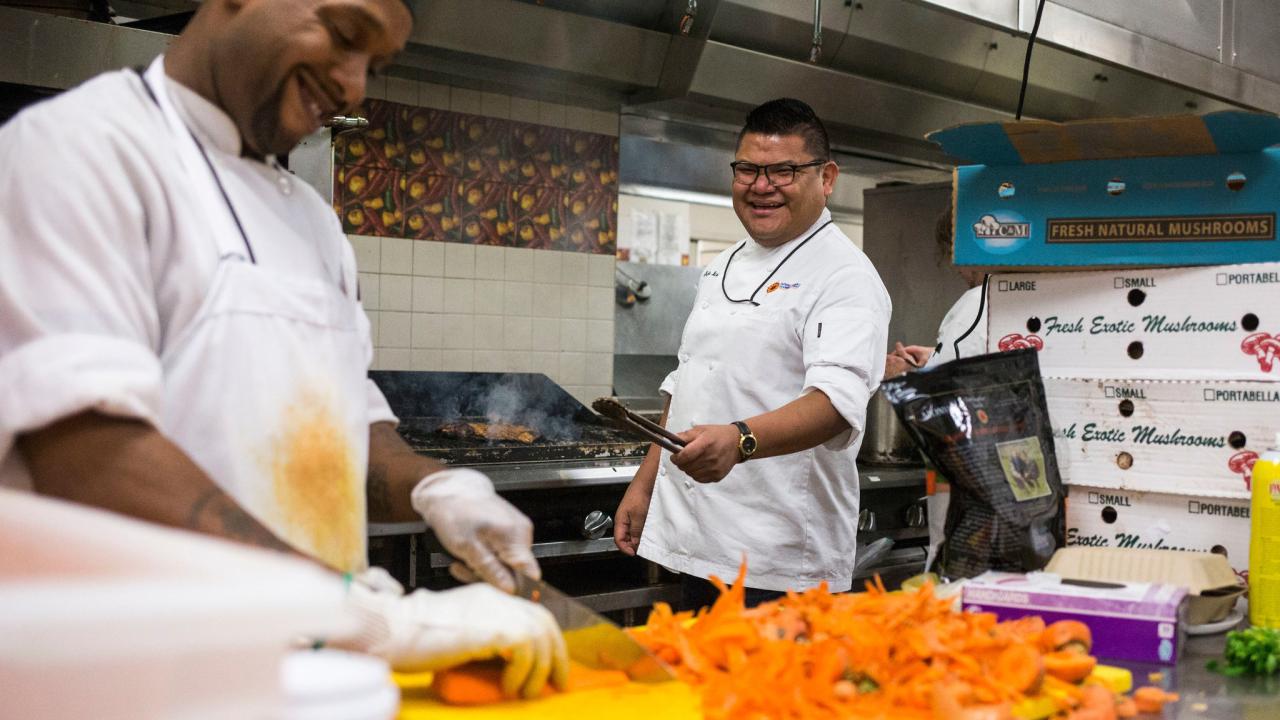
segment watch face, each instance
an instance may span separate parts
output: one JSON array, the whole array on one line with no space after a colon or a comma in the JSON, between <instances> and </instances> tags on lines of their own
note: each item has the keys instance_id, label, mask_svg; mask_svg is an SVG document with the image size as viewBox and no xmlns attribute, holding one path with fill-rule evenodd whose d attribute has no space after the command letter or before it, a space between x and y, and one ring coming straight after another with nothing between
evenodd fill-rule
<instances>
[{"instance_id":1,"label":"watch face","mask_svg":"<svg viewBox=\"0 0 1280 720\"><path fill-rule=\"evenodd\" d=\"M745 454L749 455L755 452L757 445L756 437L749 435L741 438L741 449Z\"/></svg>"}]
</instances>

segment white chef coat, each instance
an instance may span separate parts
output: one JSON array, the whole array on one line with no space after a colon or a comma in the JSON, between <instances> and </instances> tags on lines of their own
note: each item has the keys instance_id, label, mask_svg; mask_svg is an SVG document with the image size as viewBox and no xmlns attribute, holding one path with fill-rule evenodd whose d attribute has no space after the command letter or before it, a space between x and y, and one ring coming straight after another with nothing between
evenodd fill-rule
<instances>
[{"instance_id":1,"label":"white chef coat","mask_svg":"<svg viewBox=\"0 0 1280 720\"><path fill-rule=\"evenodd\" d=\"M950 308L940 325L938 332L938 345L934 353L926 363L924 367L931 367L963 357L971 357L987 354L987 309L982 301L983 285L978 285L966 291ZM959 346L959 355L957 356L955 341L963 336ZM981 308L981 318L977 317ZM975 328L974 321L978 321Z\"/></svg>"},{"instance_id":2,"label":"white chef coat","mask_svg":"<svg viewBox=\"0 0 1280 720\"><path fill-rule=\"evenodd\" d=\"M106 73L65 94L23 111L0 131L0 271L0 486L30 487L30 476L13 445L14 436L84 410L144 420L165 432L182 417L181 399L166 391L171 351L203 328L228 229L227 203L193 180L178 140L135 72ZM179 118L206 150L247 237L252 238L256 267L287 285L336 288L331 297L354 296L355 257L331 208L308 186L274 164L240 158L241 140L231 117L195 93L164 76L164 88ZM366 379L362 407L364 424L396 420L378 389ZM373 356L366 331L345 336L361 337L364 368ZM197 439L178 443L200 463ZM227 345L226 352L252 356L254 348ZM215 481L227 488L228 479L206 467Z\"/></svg>"},{"instance_id":3,"label":"white chef coat","mask_svg":"<svg viewBox=\"0 0 1280 720\"><path fill-rule=\"evenodd\" d=\"M855 459L861 443L867 403L882 378L891 302L870 260L832 223L827 210L802 236L771 249L746 239L718 256L703 272L678 353L679 367L665 379L661 390L672 397L667 427L679 433L696 425L729 423L774 410L816 389L824 392L852 429L822 445L799 453L738 463L718 484L699 484L676 467L664 450L638 554L670 569L704 578L713 575L732 580L745 556L748 563L747 587L772 590L805 589L826 580L835 591L850 589L854 564L859 491ZM759 306L727 300L748 298L776 267L777 271L754 297ZM815 230L812 240L796 249Z\"/></svg>"}]
</instances>

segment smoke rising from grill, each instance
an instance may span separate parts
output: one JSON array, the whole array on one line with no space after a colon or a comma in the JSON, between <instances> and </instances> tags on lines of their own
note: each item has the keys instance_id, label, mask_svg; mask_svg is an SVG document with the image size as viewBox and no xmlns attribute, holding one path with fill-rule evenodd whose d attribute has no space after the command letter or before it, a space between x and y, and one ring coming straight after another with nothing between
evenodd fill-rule
<instances>
[{"instance_id":1,"label":"smoke rising from grill","mask_svg":"<svg viewBox=\"0 0 1280 720\"><path fill-rule=\"evenodd\" d=\"M507 423L527 426L544 437L554 440L576 440L581 436L581 430L574 421L572 414L565 414L561 397L557 394L546 392L531 392L530 384L517 375L508 375L467 404L474 408L491 423ZM542 387L555 388L554 384Z\"/></svg>"}]
</instances>

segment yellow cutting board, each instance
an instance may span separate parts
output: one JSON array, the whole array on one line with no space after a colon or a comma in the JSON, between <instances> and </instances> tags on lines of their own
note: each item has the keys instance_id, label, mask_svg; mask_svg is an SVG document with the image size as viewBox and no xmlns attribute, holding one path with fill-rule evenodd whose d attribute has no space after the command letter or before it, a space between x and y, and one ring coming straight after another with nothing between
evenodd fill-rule
<instances>
[{"instance_id":1,"label":"yellow cutting board","mask_svg":"<svg viewBox=\"0 0 1280 720\"><path fill-rule=\"evenodd\" d=\"M398 720L559 720L570 717L606 716L612 720L700 720L699 697L690 686L680 682L653 684L632 683L624 686L576 692L540 699L474 707L447 706L436 701L430 694L431 673L392 675L402 693L402 702ZM1057 704L1051 697L1040 696L1029 699L1015 708L1015 715L1023 720L1039 720L1052 716L1057 710ZM1127 692L1133 687L1129 670L1099 665L1092 676L1119 694Z\"/></svg>"},{"instance_id":2,"label":"yellow cutting board","mask_svg":"<svg viewBox=\"0 0 1280 720\"><path fill-rule=\"evenodd\" d=\"M401 687L402 701L398 720L560 720L573 717L606 717L610 720L700 720L699 698L690 686L676 681L656 684L633 683L623 686L575 692L534 700L510 702L486 706L458 707L441 704L430 695L431 673L413 675L393 674L394 680Z\"/></svg>"}]
</instances>

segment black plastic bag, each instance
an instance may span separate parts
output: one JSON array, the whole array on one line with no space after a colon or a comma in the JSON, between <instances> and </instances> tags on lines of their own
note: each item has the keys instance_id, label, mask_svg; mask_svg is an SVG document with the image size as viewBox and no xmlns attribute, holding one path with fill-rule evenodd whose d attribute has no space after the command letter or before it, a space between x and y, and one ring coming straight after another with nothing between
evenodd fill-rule
<instances>
[{"instance_id":1,"label":"black plastic bag","mask_svg":"<svg viewBox=\"0 0 1280 720\"><path fill-rule=\"evenodd\" d=\"M952 578L973 577L987 570L1024 572L1042 569L1065 540L1064 489L1060 478L1036 349L1027 349L962 359L884 381L883 392L922 451L952 485L943 542L937 560L942 575Z\"/></svg>"}]
</instances>

